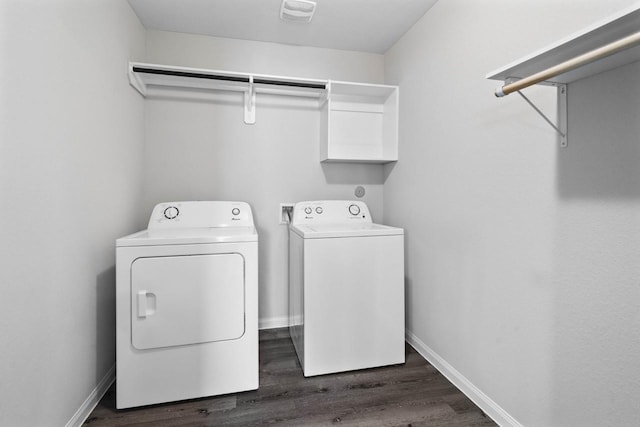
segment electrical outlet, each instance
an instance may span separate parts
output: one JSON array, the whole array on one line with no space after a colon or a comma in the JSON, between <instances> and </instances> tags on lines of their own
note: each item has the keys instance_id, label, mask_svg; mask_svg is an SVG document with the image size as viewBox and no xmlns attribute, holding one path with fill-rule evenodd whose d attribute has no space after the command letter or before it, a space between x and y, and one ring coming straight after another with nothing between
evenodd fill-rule
<instances>
[{"instance_id":1,"label":"electrical outlet","mask_svg":"<svg viewBox=\"0 0 640 427\"><path fill-rule=\"evenodd\" d=\"M282 225L288 225L291 221L293 213L294 203L280 203L279 216L279 224Z\"/></svg>"}]
</instances>

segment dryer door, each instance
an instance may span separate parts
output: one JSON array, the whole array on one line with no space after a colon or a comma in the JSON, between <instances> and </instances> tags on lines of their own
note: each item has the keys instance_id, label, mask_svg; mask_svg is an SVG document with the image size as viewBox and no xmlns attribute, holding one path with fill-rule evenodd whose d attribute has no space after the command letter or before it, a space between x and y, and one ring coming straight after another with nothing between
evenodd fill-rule
<instances>
[{"instance_id":1,"label":"dryer door","mask_svg":"<svg viewBox=\"0 0 640 427\"><path fill-rule=\"evenodd\" d=\"M244 258L238 253L193 255L138 258L132 263L131 275L132 345L139 350L238 339L244 334Z\"/></svg>"}]
</instances>

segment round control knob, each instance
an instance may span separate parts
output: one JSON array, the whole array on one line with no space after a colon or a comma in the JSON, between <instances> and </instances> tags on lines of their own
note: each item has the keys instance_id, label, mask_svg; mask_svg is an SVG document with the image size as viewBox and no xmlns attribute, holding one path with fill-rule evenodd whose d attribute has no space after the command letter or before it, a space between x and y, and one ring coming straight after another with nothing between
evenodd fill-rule
<instances>
[{"instance_id":1,"label":"round control knob","mask_svg":"<svg viewBox=\"0 0 640 427\"><path fill-rule=\"evenodd\" d=\"M348 209L350 213L351 214L355 216L356 215L360 214L360 210L359 206L355 205L356 204L351 204Z\"/></svg>"},{"instance_id":2,"label":"round control knob","mask_svg":"<svg viewBox=\"0 0 640 427\"><path fill-rule=\"evenodd\" d=\"M240 213L240 209L238 208L233 208L232 210L232 214L235 216L239 215Z\"/></svg>"},{"instance_id":3,"label":"round control knob","mask_svg":"<svg viewBox=\"0 0 640 427\"><path fill-rule=\"evenodd\" d=\"M322 214L323 212L323 208L321 207L316 207L316 213L318 214Z\"/></svg>"},{"instance_id":4,"label":"round control knob","mask_svg":"<svg viewBox=\"0 0 640 427\"><path fill-rule=\"evenodd\" d=\"M171 207L167 207L164 211L164 217L167 219L174 219L179 215L179 211L177 207L173 206L169 206Z\"/></svg>"},{"instance_id":5,"label":"round control knob","mask_svg":"<svg viewBox=\"0 0 640 427\"><path fill-rule=\"evenodd\" d=\"M312 212L312 208L310 207L306 207L304 210L305 213L307 214L311 214Z\"/></svg>"}]
</instances>

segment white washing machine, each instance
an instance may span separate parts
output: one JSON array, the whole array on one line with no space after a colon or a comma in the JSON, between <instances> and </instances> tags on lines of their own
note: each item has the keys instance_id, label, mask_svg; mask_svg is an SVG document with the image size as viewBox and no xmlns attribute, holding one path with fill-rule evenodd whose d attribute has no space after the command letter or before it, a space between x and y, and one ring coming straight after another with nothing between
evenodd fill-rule
<instances>
[{"instance_id":1,"label":"white washing machine","mask_svg":"<svg viewBox=\"0 0 640 427\"><path fill-rule=\"evenodd\" d=\"M305 376L310 376L404 363L405 359L404 302L404 234L403 229L373 223L367 205L359 201L311 201L297 203L294 207L293 217L290 227L289 330Z\"/></svg>"},{"instance_id":2,"label":"white washing machine","mask_svg":"<svg viewBox=\"0 0 640 427\"><path fill-rule=\"evenodd\" d=\"M159 204L154 209L146 230L116 240L116 325L117 329L116 372L116 405L117 409L257 389L259 372L258 359L258 239L250 206L243 202L173 202Z\"/></svg>"}]
</instances>

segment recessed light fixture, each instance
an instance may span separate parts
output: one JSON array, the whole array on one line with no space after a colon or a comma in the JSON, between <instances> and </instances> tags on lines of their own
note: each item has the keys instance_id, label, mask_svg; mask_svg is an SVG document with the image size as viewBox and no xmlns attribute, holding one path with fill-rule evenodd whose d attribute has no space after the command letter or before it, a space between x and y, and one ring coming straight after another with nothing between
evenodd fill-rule
<instances>
[{"instance_id":1,"label":"recessed light fixture","mask_svg":"<svg viewBox=\"0 0 640 427\"><path fill-rule=\"evenodd\" d=\"M310 22L316 9L316 2L308 0L283 0L280 11L280 18L287 21L306 22Z\"/></svg>"}]
</instances>

